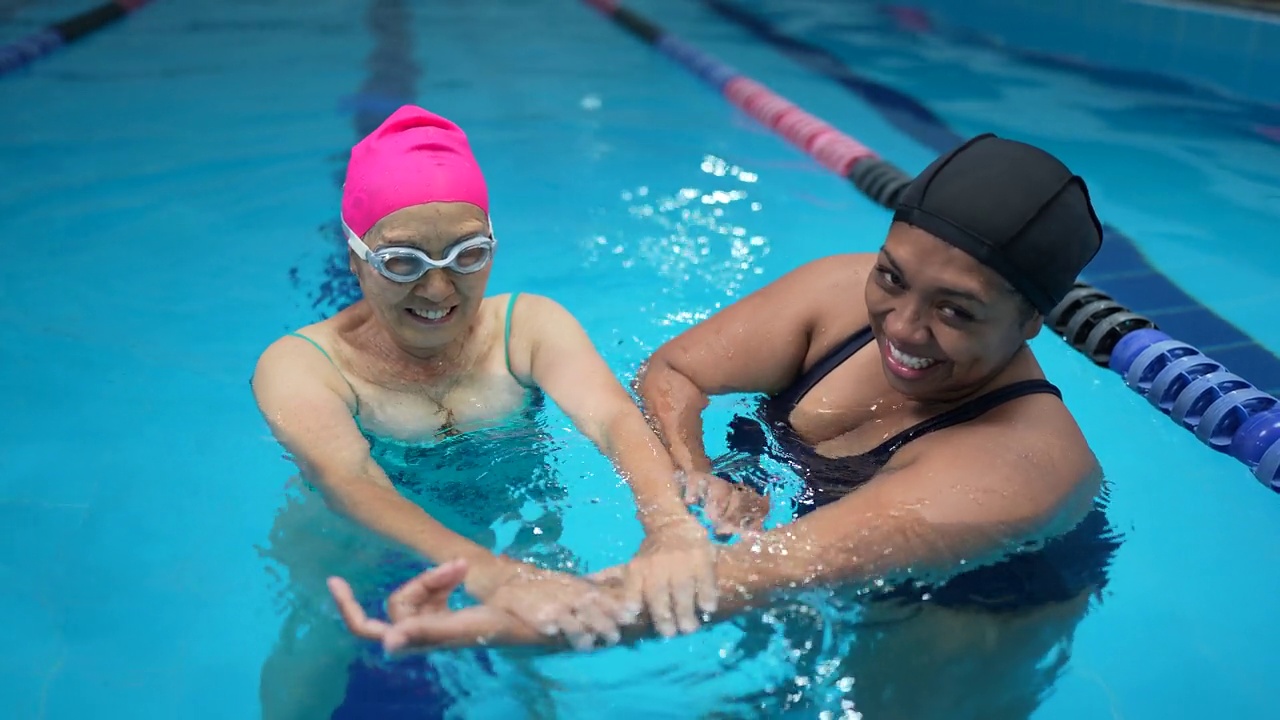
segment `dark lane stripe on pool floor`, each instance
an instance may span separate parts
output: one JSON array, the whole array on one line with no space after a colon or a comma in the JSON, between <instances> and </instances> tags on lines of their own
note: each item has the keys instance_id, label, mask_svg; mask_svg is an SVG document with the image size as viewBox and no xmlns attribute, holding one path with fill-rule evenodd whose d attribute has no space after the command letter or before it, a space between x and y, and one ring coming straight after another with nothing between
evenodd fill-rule
<instances>
[{"instance_id":1,"label":"dark lane stripe on pool floor","mask_svg":"<svg viewBox=\"0 0 1280 720\"><path fill-rule=\"evenodd\" d=\"M355 142L369 134L400 106L416 102L417 86L421 71L414 57L412 25L412 7L409 0L371 0L366 11L366 20L371 35L372 45L365 63L369 72L357 93L339 100L339 111L351 113ZM344 699L329 720L363 720L370 717L385 720L441 720L448 715L452 701L431 661L425 655L384 661L376 645L370 642L367 651L349 665ZM334 211L334 219L322 227L322 237L334 250L326 265L325 278L320 284L315 302L325 317L360 299L359 288L348 268L345 240ZM341 193L348 152L344 151L334 181ZM381 597L366 601L366 611L375 617L382 616ZM387 587L384 592L389 593L395 588Z\"/></svg>"}]
</instances>

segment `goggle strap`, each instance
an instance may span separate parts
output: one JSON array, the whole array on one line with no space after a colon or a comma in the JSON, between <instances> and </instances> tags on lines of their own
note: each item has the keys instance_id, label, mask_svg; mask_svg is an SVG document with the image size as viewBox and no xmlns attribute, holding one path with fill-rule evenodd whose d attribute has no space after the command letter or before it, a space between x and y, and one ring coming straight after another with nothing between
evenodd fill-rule
<instances>
[{"instance_id":1,"label":"goggle strap","mask_svg":"<svg viewBox=\"0 0 1280 720\"><path fill-rule=\"evenodd\" d=\"M344 218L340 218L341 224L347 239L348 246L354 250L361 259L368 261L372 255L371 251L346 223Z\"/></svg>"}]
</instances>

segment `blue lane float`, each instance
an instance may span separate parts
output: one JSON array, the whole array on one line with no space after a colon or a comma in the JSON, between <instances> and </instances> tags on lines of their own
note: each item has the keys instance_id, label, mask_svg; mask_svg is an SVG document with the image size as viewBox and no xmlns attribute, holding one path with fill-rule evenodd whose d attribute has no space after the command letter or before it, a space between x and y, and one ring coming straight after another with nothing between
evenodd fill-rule
<instances>
[{"instance_id":1,"label":"blue lane float","mask_svg":"<svg viewBox=\"0 0 1280 720\"><path fill-rule=\"evenodd\" d=\"M1224 371L1210 373L1193 381L1175 398L1169 413L1170 418L1187 429L1197 433L1199 426L1209 410L1227 396L1237 397L1233 393L1250 390L1252 386L1245 380L1236 374Z\"/></svg>"},{"instance_id":2,"label":"blue lane float","mask_svg":"<svg viewBox=\"0 0 1280 720\"><path fill-rule=\"evenodd\" d=\"M1132 389L1210 448L1229 455L1247 465L1264 485L1280 493L1280 402L1190 344L1176 339L1159 329L1152 320L1130 310L1107 293L1085 282L1079 282L1045 318L1046 326L1095 363L1119 374ZM583 0L714 88L724 97L827 168L848 180L854 187L880 205L891 208L911 177L857 141L685 40L672 35L614 0ZM731 6L717 0L704 0L722 11Z\"/></svg>"},{"instance_id":3,"label":"blue lane float","mask_svg":"<svg viewBox=\"0 0 1280 720\"><path fill-rule=\"evenodd\" d=\"M1179 397L1190 383L1204 376L1224 369L1222 364L1198 352L1184 356L1167 364L1151 381L1146 392L1146 397L1149 402L1166 414L1170 414Z\"/></svg>"},{"instance_id":4,"label":"blue lane float","mask_svg":"<svg viewBox=\"0 0 1280 720\"><path fill-rule=\"evenodd\" d=\"M1201 354L1197 349L1186 343L1172 339L1161 339L1143 348L1134 359L1123 375L1126 385L1140 394L1146 395L1153 385L1156 379L1166 368L1183 359Z\"/></svg>"},{"instance_id":5,"label":"blue lane float","mask_svg":"<svg viewBox=\"0 0 1280 720\"><path fill-rule=\"evenodd\" d=\"M63 39L53 30L47 28L27 36L0 48L0 74L14 70L50 53L63 44Z\"/></svg>"},{"instance_id":6,"label":"blue lane float","mask_svg":"<svg viewBox=\"0 0 1280 720\"><path fill-rule=\"evenodd\" d=\"M1280 401L1189 344L1174 339L1158 329L1146 328L1126 334L1116 345L1110 357L1109 367L1124 378L1126 384L1212 449L1225 453L1248 466L1259 481L1277 493L1280 489Z\"/></svg>"},{"instance_id":7,"label":"blue lane float","mask_svg":"<svg viewBox=\"0 0 1280 720\"><path fill-rule=\"evenodd\" d=\"M1227 452L1238 460L1253 468L1257 468L1262 465L1267 453L1280 446L1280 409L1275 409L1255 415L1241 426L1233 438ZM1280 480L1274 475L1280 468L1273 468L1271 480Z\"/></svg>"},{"instance_id":8,"label":"blue lane float","mask_svg":"<svg viewBox=\"0 0 1280 720\"><path fill-rule=\"evenodd\" d=\"M1226 451L1233 457L1250 467L1258 480L1276 492L1280 492L1280 410L1274 409L1255 415L1239 427Z\"/></svg>"},{"instance_id":9,"label":"blue lane float","mask_svg":"<svg viewBox=\"0 0 1280 720\"><path fill-rule=\"evenodd\" d=\"M1254 474L1259 481L1276 492L1280 493L1280 442L1271 446L1262 457L1260 463L1255 467Z\"/></svg>"},{"instance_id":10,"label":"blue lane float","mask_svg":"<svg viewBox=\"0 0 1280 720\"><path fill-rule=\"evenodd\" d=\"M1246 422L1259 413L1274 408L1279 401L1274 397L1248 384L1241 379L1243 385L1237 384L1232 389L1217 396L1205 410L1196 425L1195 432L1197 438L1215 450L1226 451L1229 447L1236 432Z\"/></svg>"},{"instance_id":11,"label":"blue lane float","mask_svg":"<svg viewBox=\"0 0 1280 720\"><path fill-rule=\"evenodd\" d=\"M1254 415L1237 430L1227 450L1230 455L1250 467L1258 481L1275 491L1280 493L1280 410L1274 409Z\"/></svg>"}]
</instances>

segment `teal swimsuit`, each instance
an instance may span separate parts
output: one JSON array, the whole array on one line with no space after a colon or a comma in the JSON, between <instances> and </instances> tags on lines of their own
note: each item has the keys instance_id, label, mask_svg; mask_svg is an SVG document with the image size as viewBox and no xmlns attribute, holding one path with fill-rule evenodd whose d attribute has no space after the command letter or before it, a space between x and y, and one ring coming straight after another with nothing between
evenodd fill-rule
<instances>
[{"instance_id":1,"label":"teal swimsuit","mask_svg":"<svg viewBox=\"0 0 1280 720\"><path fill-rule=\"evenodd\" d=\"M503 423L460 432L455 428L446 428L421 441L408 441L376 434L361 424L359 394L343 374L357 402L352 416L370 448L370 454L397 489L449 529L492 550L545 567L575 566L578 560L557 542L562 530L561 507L567 494L547 459L552 439L542 426L541 413L546 398L538 387L525 385L512 371L510 352L511 317L519 293L511 293L504 320L504 351L508 372L528 390L525 404ZM314 346L341 372L330 354L313 339L300 333L290 332Z\"/></svg>"},{"instance_id":2,"label":"teal swimsuit","mask_svg":"<svg viewBox=\"0 0 1280 720\"><path fill-rule=\"evenodd\" d=\"M528 390L526 404L504 423L468 430L446 429L416 443L371 433L361 422L359 396L351 387L357 403L352 416L370 447L370 453L397 489L449 529L503 555L541 567L570 571L583 567L581 560L559 543L567 492L550 460L554 444L541 412L546 399L539 387L522 384ZM441 666L453 673L493 675L494 669L484 649L474 649L451 654L444 660L432 655L417 655L388 662L375 653L355 659L349 666L344 701L331 716L331 720L357 720L371 716L429 718L444 717L452 699L441 678ZM382 617L385 598L405 581L423 570L423 562L406 551L385 556L381 568L385 581L377 591L359 600L371 617ZM519 293L511 294L504 321L504 351L508 372L520 382L512 370L510 351L511 317ZM333 358L318 342L297 332L289 334L308 341L333 363Z\"/></svg>"}]
</instances>

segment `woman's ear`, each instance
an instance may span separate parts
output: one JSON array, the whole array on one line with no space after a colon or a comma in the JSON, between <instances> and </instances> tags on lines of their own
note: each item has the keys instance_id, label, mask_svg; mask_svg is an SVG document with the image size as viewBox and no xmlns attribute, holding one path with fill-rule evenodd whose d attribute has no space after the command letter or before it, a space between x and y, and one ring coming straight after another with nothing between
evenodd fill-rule
<instances>
[{"instance_id":1,"label":"woman's ear","mask_svg":"<svg viewBox=\"0 0 1280 720\"><path fill-rule=\"evenodd\" d=\"M1044 319L1040 312L1033 310L1030 316L1024 321L1022 329L1023 336L1025 340L1029 341L1034 338L1041 332L1044 323Z\"/></svg>"}]
</instances>

